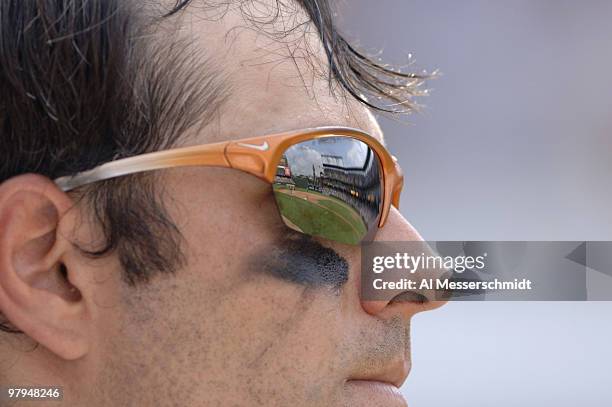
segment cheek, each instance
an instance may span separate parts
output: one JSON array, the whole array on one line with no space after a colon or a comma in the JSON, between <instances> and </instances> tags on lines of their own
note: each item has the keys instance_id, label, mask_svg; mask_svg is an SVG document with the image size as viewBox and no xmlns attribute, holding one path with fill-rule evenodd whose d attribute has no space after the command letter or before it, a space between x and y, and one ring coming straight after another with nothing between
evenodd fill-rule
<instances>
[{"instance_id":1,"label":"cheek","mask_svg":"<svg viewBox=\"0 0 612 407\"><path fill-rule=\"evenodd\" d=\"M335 327L341 325L337 313L329 311L335 307L330 304L330 298L320 291L300 287L267 277L262 277L247 281L220 304L217 312L222 325L215 328L221 336L232 340L216 341L211 348L212 354L225 355L219 367L235 381L241 383L250 400L257 399L269 401L267 405L324 406L341 387L342 377L340 370L344 365L338 360L339 346L339 335ZM322 335L321 326L329 327Z\"/></svg>"},{"instance_id":2,"label":"cheek","mask_svg":"<svg viewBox=\"0 0 612 407\"><path fill-rule=\"evenodd\" d=\"M338 284L311 284L310 288L257 269L255 261L279 245L288 230L280 220L270 185L248 175L229 170L204 171L195 169L183 175L175 187L176 193L172 216L176 220L186 242L188 264L167 282L171 289L159 287L164 299L158 302L159 313L167 316L162 330L156 329L160 336L171 332L171 338L166 338L161 342L176 343L174 361L179 361L173 370L177 372L191 372L209 397L221 387L229 388L236 397L247 397L242 400L287 398L278 405L302 405L290 401L311 399L310 405L320 405L315 397L326 397L341 388L339 350L341 321L338 304L342 297L332 294L329 288ZM321 335L321 326L326 326L325 335ZM344 269L343 283L348 278Z\"/></svg>"},{"instance_id":3,"label":"cheek","mask_svg":"<svg viewBox=\"0 0 612 407\"><path fill-rule=\"evenodd\" d=\"M194 263L203 259L209 266L211 261L218 267L243 257L253 250L272 245L286 228L280 219L270 184L245 173L230 169L208 168L193 168L176 175L172 191L175 198L171 210L171 216L175 219L184 238L190 263Z\"/></svg>"},{"instance_id":4,"label":"cheek","mask_svg":"<svg viewBox=\"0 0 612 407\"><path fill-rule=\"evenodd\" d=\"M133 343L147 351L134 364L148 366L138 376L146 377L156 372L163 376L162 389L170 383L187 393L195 391L200 399L219 401L220 405L250 405L254 399L266 400L266 405L329 406L329 402L341 388L343 364L341 358L341 316L338 297L331 295L325 290L313 290L283 281L261 273L251 273L250 277L233 278L234 272L228 269L218 270L220 277L216 282L197 273L202 264L192 265L164 281L156 281L147 290L148 296L131 308L141 310L151 308L150 318L135 329L132 321L130 330ZM322 335L321 326L327 327Z\"/></svg>"}]
</instances>

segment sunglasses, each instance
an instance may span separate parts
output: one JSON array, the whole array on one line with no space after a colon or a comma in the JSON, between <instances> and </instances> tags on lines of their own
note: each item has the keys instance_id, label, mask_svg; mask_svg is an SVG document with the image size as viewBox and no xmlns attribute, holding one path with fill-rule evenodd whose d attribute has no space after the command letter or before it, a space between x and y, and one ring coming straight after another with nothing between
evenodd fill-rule
<instances>
[{"instance_id":1,"label":"sunglasses","mask_svg":"<svg viewBox=\"0 0 612 407\"><path fill-rule=\"evenodd\" d=\"M362 131L343 127L321 127L283 133L167 150L143 154L106 163L87 171L56 179L56 184L65 192L85 185L126 175L161 169L189 166L208 166L238 169L264 180L271 184L281 219L289 228L305 234L353 245L373 238L378 228L383 227L388 216L391 204L398 208L400 194L403 184L403 176L395 159L378 140Z\"/></svg>"}]
</instances>

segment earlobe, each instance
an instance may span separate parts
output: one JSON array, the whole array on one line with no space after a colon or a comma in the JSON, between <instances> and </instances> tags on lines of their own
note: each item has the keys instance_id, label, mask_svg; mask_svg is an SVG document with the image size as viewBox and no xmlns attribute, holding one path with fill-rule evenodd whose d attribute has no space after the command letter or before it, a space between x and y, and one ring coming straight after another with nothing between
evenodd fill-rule
<instances>
[{"instance_id":1,"label":"earlobe","mask_svg":"<svg viewBox=\"0 0 612 407\"><path fill-rule=\"evenodd\" d=\"M21 175L0 184L0 311L10 323L36 341L61 357L67 359L76 359L87 353L88 344L85 307L78 288L69 279L71 264L68 258L73 246L61 232L60 223L69 221L67 214L72 205L71 199L47 178L35 175Z\"/></svg>"}]
</instances>

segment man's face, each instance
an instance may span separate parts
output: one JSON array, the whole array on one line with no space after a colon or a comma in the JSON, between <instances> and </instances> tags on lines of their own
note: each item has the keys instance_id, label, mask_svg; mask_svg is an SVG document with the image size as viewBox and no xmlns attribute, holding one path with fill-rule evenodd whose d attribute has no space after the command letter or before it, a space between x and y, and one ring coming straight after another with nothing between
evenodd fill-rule
<instances>
[{"instance_id":1,"label":"man's face","mask_svg":"<svg viewBox=\"0 0 612 407\"><path fill-rule=\"evenodd\" d=\"M429 303L393 301L372 307L359 301L360 248L307 237L289 230L280 220L270 185L237 170L213 168L165 169L161 177L169 213L183 235L187 264L173 275L156 276L148 283L131 288L112 276L119 275L118 265L96 274L101 293L97 341L80 369L74 369L73 390L94 389L91 405L222 406L377 406L402 404L376 381L400 386L410 369L409 320L415 313L435 307ZM205 18L204 11L192 6L181 18L179 34L189 38L225 72L231 91L215 120L184 139L183 145L193 145L310 127L342 125L359 128L382 140L382 134L374 118L363 106L337 92L332 95L324 71L325 57L314 28L300 29L285 38L268 37L274 26L256 26L244 20L244 10L231 10L216 22ZM375 239L392 241L421 239L418 234L394 208ZM250 12L269 21L274 6L260 2ZM287 15L286 24L297 24Z\"/></svg>"}]
</instances>

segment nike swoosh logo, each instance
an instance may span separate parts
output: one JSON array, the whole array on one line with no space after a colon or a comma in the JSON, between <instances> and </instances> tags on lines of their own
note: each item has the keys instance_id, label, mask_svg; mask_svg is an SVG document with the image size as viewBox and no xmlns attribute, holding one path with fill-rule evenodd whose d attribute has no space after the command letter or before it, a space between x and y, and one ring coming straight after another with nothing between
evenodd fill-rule
<instances>
[{"instance_id":1,"label":"nike swoosh logo","mask_svg":"<svg viewBox=\"0 0 612 407\"><path fill-rule=\"evenodd\" d=\"M241 146L258 150L263 151L267 151L269 148L269 146L267 142L264 142L264 143L260 145L244 143L236 143Z\"/></svg>"}]
</instances>

